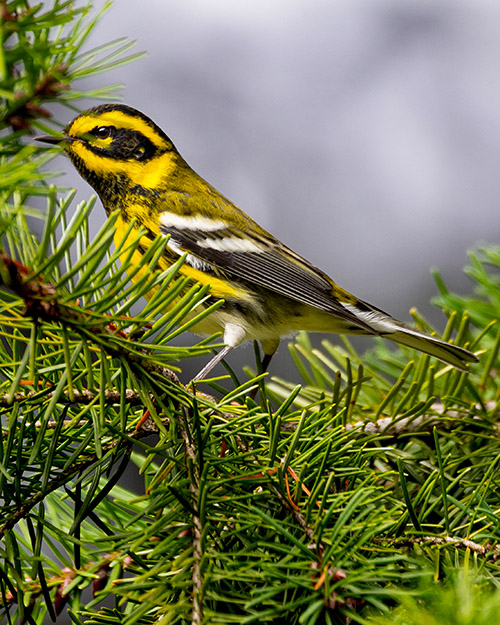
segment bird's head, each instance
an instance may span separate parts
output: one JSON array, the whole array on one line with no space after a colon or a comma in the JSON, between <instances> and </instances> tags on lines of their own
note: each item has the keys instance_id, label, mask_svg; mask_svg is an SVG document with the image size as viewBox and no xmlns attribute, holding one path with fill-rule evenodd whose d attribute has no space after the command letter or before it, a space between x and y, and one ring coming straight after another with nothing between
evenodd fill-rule
<instances>
[{"instance_id":1,"label":"bird's head","mask_svg":"<svg viewBox=\"0 0 500 625\"><path fill-rule=\"evenodd\" d=\"M104 104L85 111L69 123L61 137L45 136L35 138L43 142L60 145L83 177L101 194L103 188L110 180L121 181L130 187L135 185L152 189L156 188L174 166L178 153L173 144L164 132L150 119L140 112L128 106L117 104Z\"/></svg>"}]
</instances>

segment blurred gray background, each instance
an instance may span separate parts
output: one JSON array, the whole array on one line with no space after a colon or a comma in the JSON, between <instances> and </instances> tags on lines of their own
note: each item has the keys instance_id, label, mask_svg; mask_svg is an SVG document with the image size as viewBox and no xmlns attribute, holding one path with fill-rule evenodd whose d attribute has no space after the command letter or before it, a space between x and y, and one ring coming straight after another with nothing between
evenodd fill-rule
<instances>
[{"instance_id":1,"label":"blurred gray background","mask_svg":"<svg viewBox=\"0 0 500 625\"><path fill-rule=\"evenodd\" d=\"M148 50L149 57L78 85L86 88L123 81L123 101L151 116L167 133L193 168L276 236L331 275L344 288L406 321L409 308L416 305L442 331L446 318L428 302L438 292L428 269L438 266L451 289L466 293L473 287L461 271L466 263L466 250L483 241L500 241L500 71L500 3L484 0L328 0L186 0L182 2L118 0L93 33L88 48L122 36L138 40L136 50ZM87 198L91 192L66 161L57 164L68 173L63 183L80 188L79 199ZM291 361L283 347L273 373ZM254 362L251 350L246 349L240 362ZM104 212L96 207L95 222L102 223Z\"/></svg>"}]
</instances>

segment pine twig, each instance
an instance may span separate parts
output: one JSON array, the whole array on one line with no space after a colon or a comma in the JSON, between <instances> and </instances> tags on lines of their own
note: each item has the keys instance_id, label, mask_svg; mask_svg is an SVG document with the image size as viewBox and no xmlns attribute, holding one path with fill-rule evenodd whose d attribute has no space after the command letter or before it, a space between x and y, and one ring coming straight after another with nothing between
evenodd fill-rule
<instances>
[{"instance_id":1,"label":"pine twig","mask_svg":"<svg viewBox=\"0 0 500 625\"><path fill-rule=\"evenodd\" d=\"M29 391L28 393L18 392L10 396L6 394L0 396L0 407L9 407L14 403L20 402L41 397L45 400L49 400L55 395L54 391L47 392L42 395L40 391ZM85 405L90 404L98 398L100 394L84 389L80 391L73 389L71 398L68 391L64 391L60 396L59 400L61 403L66 400L68 404L81 404ZM139 405L143 403L139 393L132 389L126 389L125 394L125 398L129 405ZM106 389L104 392L104 398L107 403L112 404L118 404L121 400L121 395L119 391Z\"/></svg>"},{"instance_id":2,"label":"pine twig","mask_svg":"<svg viewBox=\"0 0 500 625\"><path fill-rule=\"evenodd\" d=\"M201 625L203 618L203 605L202 594L203 580L201 570L201 563L203 554L202 545L202 535L203 529L199 512L198 503L200 499L200 481L197 452L191 434L188 430L189 426L189 415L187 409L184 409L185 426L180 420L178 426L182 438L184 443L184 449L186 460L186 469L191 476L189 488L193 497L193 506L194 510L193 519L193 566L192 571L193 593L193 604L191 616L192 621L192 625Z\"/></svg>"},{"instance_id":3,"label":"pine twig","mask_svg":"<svg viewBox=\"0 0 500 625\"><path fill-rule=\"evenodd\" d=\"M90 466L99 459L98 454L94 453L79 461L72 464L72 465L48 482L44 489L37 492L31 497L27 499L11 514L6 517L0 525L0 538L4 538L5 532L13 528L21 519L26 517L32 509L46 497L51 491L52 493L72 479L72 477ZM130 445L130 439L137 440L151 434L151 431L147 428L135 429L129 433L127 439L114 440L110 442L102 447L102 453L105 453L115 448L125 447Z\"/></svg>"},{"instance_id":4,"label":"pine twig","mask_svg":"<svg viewBox=\"0 0 500 625\"><path fill-rule=\"evenodd\" d=\"M61 614L62 610L68 599L68 595L64 594L65 589L79 574L83 573L87 578L93 574L92 589L92 593L94 597L106 584L108 580L110 568L114 561L122 559L123 569L126 569L132 562L132 558L128 555L123 558L120 553L107 554L102 560L97 562L91 561L87 562L84 566L79 569L71 569L67 567L61 568L59 575L54 575L47 579L47 585L56 588L54 599L54 604L55 612L57 616ZM43 594L43 590L40 584L28 577L23 580L28 585L31 597L35 598ZM5 601L9 604L14 604L18 602L18 597L8 590L5 594Z\"/></svg>"},{"instance_id":5,"label":"pine twig","mask_svg":"<svg viewBox=\"0 0 500 625\"><path fill-rule=\"evenodd\" d=\"M116 330L108 325L91 323L92 318L89 314L73 306L62 304L57 300L57 292L54 285L35 279L28 278L29 270L13 259L3 251L0 251L0 284L22 298L25 303L24 315L32 318L35 322L39 320L50 322L58 322L85 337L92 336L105 335L112 337L116 334ZM116 345L106 345L106 351L112 356L119 358L126 358L130 364L139 366L150 373L156 372L178 386L182 386L178 377L171 369L150 362L148 358L129 351L121 346Z\"/></svg>"},{"instance_id":6,"label":"pine twig","mask_svg":"<svg viewBox=\"0 0 500 625\"><path fill-rule=\"evenodd\" d=\"M409 537L387 538L374 538L373 542L380 545L387 544L395 546L407 546L431 544L438 546L453 545L470 550L480 555L489 557L488 559L496 560L500 559L500 544L494 545L489 543L484 546L469 539L451 536L440 537L434 536L407 536Z\"/></svg>"},{"instance_id":7,"label":"pine twig","mask_svg":"<svg viewBox=\"0 0 500 625\"><path fill-rule=\"evenodd\" d=\"M303 514L286 499L272 483L267 484L274 494L283 508L287 510L291 515L296 523L301 527L311 544L316 544L316 541L312 527L307 522ZM318 546L319 557L324 550L324 545L320 543Z\"/></svg>"},{"instance_id":8,"label":"pine twig","mask_svg":"<svg viewBox=\"0 0 500 625\"><path fill-rule=\"evenodd\" d=\"M17 93L13 108L8 113L6 121L14 131L30 129L29 121L38 117L48 118L52 117L51 112L47 109L39 104L40 100L47 99L54 99L60 91L66 90L70 90L70 84L62 82L68 69L67 64L61 64L52 70L44 74L35 85L30 93L21 92Z\"/></svg>"},{"instance_id":9,"label":"pine twig","mask_svg":"<svg viewBox=\"0 0 500 625\"><path fill-rule=\"evenodd\" d=\"M430 408L438 414L424 414L417 417L411 417L401 418L397 416L393 417L383 417L374 422L370 421L360 421L346 425L346 430L356 430L368 434L378 434L394 436L395 437L409 433L417 432L421 430L435 427L439 429L453 428L455 421L463 422L464 414L457 410L448 410L445 414L445 405L441 402L435 402ZM497 407L497 402L493 401L488 401L485 405L486 410L491 411ZM496 436L500 436L500 425L496 422L494 429ZM479 420L480 416L475 415L467 418L474 420Z\"/></svg>"}]
</instances>

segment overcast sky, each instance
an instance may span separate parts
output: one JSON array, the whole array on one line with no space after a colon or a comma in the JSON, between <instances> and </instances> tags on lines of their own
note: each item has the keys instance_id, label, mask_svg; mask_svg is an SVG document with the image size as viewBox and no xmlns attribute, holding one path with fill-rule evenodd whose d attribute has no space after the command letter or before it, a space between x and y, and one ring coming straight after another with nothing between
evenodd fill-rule
<instances>
[{"instance_id":1,"label":"overcast sky","mask_svg":"<svg viewBox=\"0 0 500 625\"><path fill-rule=\"evenodd\" d=\"M440 330L444 327L444 317L433 313L428 301L437 292L428 269L439 266L451 287L463 292L471 289L462 272L467 250L482 241L500 241L500 3L480 0L332 0L186 0L182 2L118 0L100 23L89 43L94 46L123 35L138 41L136 50L147 50L149 57L93 80L92 85L124 82L123 101L149 115L164 129L193 168L280 239L330 274L338 283L360 297L405 320L413 305L430 315ZM66 182L77 184L86 198L89 189L72 172ZM96 221L102 222L105 214L96 208Z\"/></svg>"}]
</instances>

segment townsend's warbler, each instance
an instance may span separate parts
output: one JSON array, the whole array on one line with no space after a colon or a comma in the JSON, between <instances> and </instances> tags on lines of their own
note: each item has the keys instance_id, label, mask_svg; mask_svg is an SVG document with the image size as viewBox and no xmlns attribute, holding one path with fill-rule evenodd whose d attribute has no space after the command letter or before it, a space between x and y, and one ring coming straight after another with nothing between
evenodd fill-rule
<instances>
[{"instance_id":1,"label":"townsend's warbler","mask_svg":"<svg viewBox=\"0 0 500 625\"><path fill-rule=\"evenodd\" d=\"M163 131L149 118L135 109L123 105L107 104L90 109L77 117L68 125L62 138L38 137L41 141L61 145L81 175L98 192L107 213L120 209L115 240L119 242L133 217L136 228L145 227L149 237L143 237L146 245L158 235L170 236L160 267L164 268L187 252L185 262L180 271L194 280L210 285L211 301L223 299L224 303L193 329L200 333L223 332L224 347L200 372L194 380L204 378L220 360L246 339L257 339L262 343L265 370L282 337L299 330L340 333L379 335L434 356L460 369L466 369L466 363L478 361L474 354L407 326L375 307L358 299L337 285L325 274L276 239L192 170ZM134 257L134 262L141 263L141 247Z\"/></svg>"}]
</instances>

